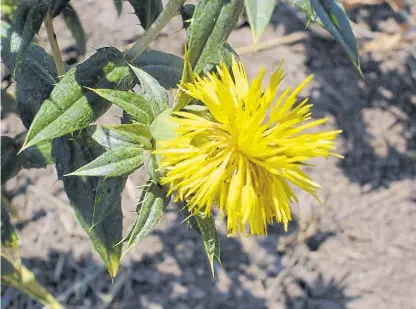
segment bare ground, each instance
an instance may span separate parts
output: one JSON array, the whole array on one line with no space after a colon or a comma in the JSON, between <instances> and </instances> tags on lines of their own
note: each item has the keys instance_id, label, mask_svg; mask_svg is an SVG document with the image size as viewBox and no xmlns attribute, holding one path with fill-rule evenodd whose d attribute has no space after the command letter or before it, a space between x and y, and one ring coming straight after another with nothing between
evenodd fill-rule
<instances>
[{"instance_id":1,"label":"bare ground","mask_svg":"<svg viewBox=\"0 0 416 309\"><path fill-rule=\"evenodd\" d=\"M8 182L5 189L14 206L18 209L20 220L16 221L24 264L34 271L38 279L68 308L173 308L314 309L416 308L416 127L416 70L415 45L384 53L362 54L363 81L335 41L313 28L305 31L307 38L290 45L284 45L241 56L251 78L265 65L270 75L282 58L287 75L283 85L296 85L309 74L315 74L315 79L304 96L309 95L314 106L314 117L329 117L328 128L338 128L344 130L337 147L346 158L341 161L334 159L316 161L317 166L307 172L322 185L320 196L324 203L320 204L305 193L299 191L299 204L293 207L297 218L285 233L280 226L270 227L268 237L250 238L227 238L220 223L222 266L216 265L216 277L212 279L201 241L196 233L188 229L174 208L170 207L155 232L135 248L123 261L120 273L112 283L70 208L54 169L22 171L17 178ZM124 13L118 19L111 0L74 2L88 35L89 55L97 48L110 45L122 48L142 33L128 5L124 5ZM349 12L353 19L367 31L396 31L400 19L385 5L363 7ZM304 25L286 4L277 6L272 22L260 40L264 41L297 31L304 31ZM181 55L185 38L177 17L151 47ZM14 289L2 287L2 308L39 308L43 307ZM250 45L252 41L249 28L243 24L230 37L230 44L236 48ZM124 195L123 204L126 230L133 221L137 192ZM2 134L13 136L23 129L18 118L10 113L2 121ZM59 42L62 49L68 50L74 42L61 22L57 24ZM115 109L101 121L114 122L119 112ZM143 175L138 173L131 180L138 185ZM46 47L46 35L41 31L39 41Z\"/></svg>"}]
</instances>

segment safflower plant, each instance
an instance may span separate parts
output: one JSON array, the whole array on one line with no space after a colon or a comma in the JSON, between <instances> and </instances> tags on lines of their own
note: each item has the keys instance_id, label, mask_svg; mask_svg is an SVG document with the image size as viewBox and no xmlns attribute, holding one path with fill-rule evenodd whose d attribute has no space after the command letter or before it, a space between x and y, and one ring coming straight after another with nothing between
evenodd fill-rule
<instances>
[{"instance_id":1,"label":"safflower plant","mask_svg":"<svg viewBox=\"0 0 416 309\"><path fill-rule=\"evenodd\" d=\"M311 81L312 75L293 88L278 89L285 74L283 61L274 71L267 85L263 84L264 68L251 82L238 55L226 41L244 9L255 40L261 35L270 20L276 0L199 0L194 7L183 0L169 0L164 7L161 0L147 1L129 0L145 31L141 38L124 53L113 46L99 49L85 61L70 68L63 63L53 26L53 18L63 13L69 19L72 33L84 51L85 37L74 8L68 13L69 0L23 0L9 3L14 6L6 11L12 22L2 22L2 60L11 72L16 83L16 110L28 131L15 138L2 136L2 183L13 177L23 168L43 167L53 163L78 220L105 264L111 277L116 276L121 257L149 234L161 218L169 202L176 203L192 227L199 230L212 271L214 259L220 260L220 247L216 224L225 224L228 236L266 235L268 224L283 224L285 229L291 219L291 203L298 201L292 187L299 187L319 200L318 193L319 185L301 169L313 158L333 156L342 158L335 150L335 140L340 131L326 131L319 128L327 119L311 119L312 104L298 99L299 92ZM2 281L21 289L50 307L61 308L60 304L37 283L30 271L21 265L16 234L10 222L9 212L2 204ZM292 0L294 5L306 12L307 22L315 22L326 28L343 47L354 65L359 69L358 49L348 19L339 1ZM143 187L136 213L136 220L130 231L123 237L121 198L128 176L143 166L150 178ZM187 36L184 58L147 48L170 20L179 13ZM121 124L98 125L93 123L114 104L124 110ZM34 43L33 39L43 23L46 27L52 55ZM174 102L169 106L168 90L176 91ZM217 208L221 219L217 223L212 211ZM117 10L121 10L120 2L115 1Z\"/></svg>"}]
</instances>

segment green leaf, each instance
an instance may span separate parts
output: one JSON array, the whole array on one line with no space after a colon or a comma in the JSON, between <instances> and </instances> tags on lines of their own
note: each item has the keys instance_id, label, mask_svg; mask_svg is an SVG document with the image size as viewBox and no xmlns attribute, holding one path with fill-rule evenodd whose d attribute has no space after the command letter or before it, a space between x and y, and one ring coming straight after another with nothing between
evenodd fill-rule
<instances>
[{"instance_id":1,"label":"green leaf","mask_svg":"<svg viewBox=\"0 0 416 309\"><path fill-rule=\"evenodd\" d=\"M64 136L53 141L52 153L56 160L57 177L63 181L65 191L76 214L78 220L83 228L87 233L92 242L95 249L100 255L106 266L111 276L114 277L118 271L121 252L121 248L114 246L119 242L122 237L122 212L119 197L124 188L124 182L115 180L118 178L105 179L107 181L100 185L103 181L102 177L62 176L84 166L92 161L103 153L104 149L89 137L81 132L80 134L76 134L72 137ZM101 215L96 214L94 219L94 211L101 207L100 201L104 202L108 199L113 201L113 210L101 221ZM104 199L96 197L102 196L102 194L107 194ZM105 205L104 209L109 209Z\"/></svg>"},{"instance_id":2,"label":"green leaf","mask_svg":"<svg viewBox=\"0 0 416 309\"><path fill-rule=\"evenodd\" d=\"M223 62L228 66L226 67L231 67L232 61L233 58L238 59L238 55L236 53L228 43L224 40L221 44L217 45L214 52L208 55L205 60L205 61L200 65L204 67L197 70L192 68L189 58L190 58L189 52L184 56L187 60L186 63L188 67L184 67L182 78L182 83L190 82L194 72L195 73L198 74L210 72L215 70L217 65ZM195 11L195 6L188 4L189 5L184 5L180 12L183 20L183 24L185 28L188 39L189 41L193 30L192 25L188 20L194 20L193 15ZM191 103L193 100L190 96L183 92L179 90L177 97L177 102L174 107L174 111L182 110L186 105Z\"/></svg>"},{"instance_id":3,"label":"green leaf","mask_svg":"<svg viewBox=\"0 0 416 309\"><path fill-rule=\"evenodd\" d=\"M137 147L119 147L110 149L93 161L71 173L70 173L65 176L102 176L107 177L122 176L131 174L143 164L143 149Z\"/></svg>"},{"instance_id":4,"label":"green leaf","mask_svg":"<svg viewBox=\"0 0 416 309\"><path fill-rule=\"evenodd\" d=\"M141 53L133 62L134 65L149 74L158 81L160 85L167 89L176 88L180 81L182 73L183 67L183 60L175 55L155 50L148 49Z\"/></svg>"},{"instance_id":5,"label":"green leaf","mask_svg":"<svg viewBox=\"0 0 416 309\"><path fill-rule=\"evenodd\" d=\"M214 257L221 265L220 256L220 243L218 234L216 229L215 220L213 216L206 216L202 213L190 213L187 207L186 203L180 203L179 206L184 216L186 221L192 229L193 228L199 232L202 238L212 273L214 277L214 269L213 265L214 261Z\"/></svg>"},{"instance_id":6,"label":"green leaf","mask_svg":"<svg viewBox=\"0 0 416 309\"><path fill-rule=\"evenodd\" d=\"M18 155L18 146L16 142L12 138L5 136L1 136L1 183L4 183L15 176L19 173L23 166L24 159L24 155Z\"/></svg>"},{"instance_id":7,"label":"green leaf","mask_svg":"<svg viewBox=\"0 0 416 309\"><path fill-rule=\"evenodd\" d=\"M136 15L137 15L140 21L141 25L145 30L149 28L156 19L161 12L162 12L163 8L162 0L128 0L132 6Z\"/></svg>"},{"instance_id":8,"label":"green leaf","mask_svg":"<svg viewBox=\"0 0 416 309\"><path fill-rule=\"evenodd\" d=\"M219 47L225 44L229 35L238 19L244 4L244 0L199 0L196 5L191 24L191 32L188 44L189 60L192 67L195 73L199 74L209 62L212 64Z\"/></svg>"},{"instance_id":9,"label":"green leaf","mask_svg":"<svg viewBox=\"0 0 416 309\"><path fill-rule=\"evenodd\" d=\"M262 35L269 23L273 13L276 4L276 0L260 0L262 1L254 0L245 0L245 7L252 32L255 42Z\"/></svg>"},{"instance_id":10,"label":"green leaf","mask_svg":"<svg viewBox=\"0 0 416 309\"><path fill-rule=\"evenodd\" d=\"M294 5L295 5L307 13L311 21L319 23L322 26L338 41L347 53L349 57L361 74L358 46L347 15L340 2L336 0L292 0Z\"/></svg>"},{"instance_id":11,"label":"green leaf","mask_svg":"<svg viewBox=\"0 0 416 309\"><path fill-rule=\"evenodd\" d=\"M131 65L129 65L140 82L140 94L151 108L153 112L153 118L149 119L151 121L164 110L168 107L168 93L166 89L159 84L157 80L150 75L144 71Z\"/></svg>"},{"instance_id":12,"label":"green leaf","mask_svg":"<svg viewBox=\"0 0 416 309\"><path fill-rule=\"evenodd\" d=\"M125 0L113 0L115 7L116 8L118 17L121 15L123 6L123 1Z\"/></svg>"},{"instance_id":13,"label":"green leaf","mask_svg":"<svg viewBox=\"0 0 416 309\"><path fill-rule=\"evenodd\" d=\"M90 231L103 222L121 203L121 196L122 188L124 188L126 183L127 177L111 177L106 179L102 178L99 178L98 184L95 197L93 215ZM113 189L116 188L116 194L114 194Z\"/></svg>"},{"instance_id":14,"label":"green leaf","mask_svg":"<svg viewBox=\"0 0 416 309\"><path fill-rule=\"evenodd\" d=\"M83 55L86 53L86 39L83 27L77 13L73 7L69 4L68 4L66 8L62 11L64 21L66 25L70 31L72 35L75 40L80 54Z\"/></svg>"},{"instance_id":15,"label":"green leaf","mask_svg":"<svg viewBox=\"0 0 416 309\"><path fill-rule=\"evenodd\" d=\"M149 126L144 124L136 123L134 124L126 124L111 126L91 126L87 128L88 132L93 139L102 146L106 148L127 147L138 147L147 149L151 149L152 145L151 141L152 137Z\"/></svg>"},{"instance_id":16,"label":"green leaf","mask_svg":"<svg viewBox=\"0 0 416 309\"><path fill-rule=\"evenodd\" d=\"M10 268L11 264L6 260L2 256L1 260L2 272L2 282L7 285L20 290L39 302L51 309L62 309L64 308L36 279L34 274L29 270L25 267L23 265L19 274L16 270ZM5 268L9 271L3 275L3 270Z\"/></svg>"},{"instance_id":17,"label":"green leaf","mask_svg":"<svg viewBox=\"0 0 416 309\"><path fill-rule=\"evenodd\" d=\"M146 151L143 153L144 163L144 167L148 174L150 178L150 179L159 184L160 184L160 180L162 172L162 170L159 166L159 164L157 156L151 151Z\"/></svg>"},{"instance_id":18,"label":"green leaf","mask_svg":"<svg viewBox=\"0 0 416 309\"><path fill-rule=\"evenodd\" d=\"M213 216L206 217L201 214L195 214L194 216L197 223L198 229L200 231L206 252L212 273L214 277L214 256L221 265L220 256L220 246L219 237L216 228L215 224L215 220Z\"/></svg>"},{"instance_id":19,"label":"green leaf","mask_svg":"<svg viewBox=\"0 0 416 309\"><path fill-rule=\"evenodd\" d=\"M44 168L48 165L54 163L54 159L51 155L51 151L52 145L50 141L43 141L38 144L25 149L20 155L24 155L25 159L23 165L23 167L27 169L34 168ZM17 144L19 149L22 147L27 132L23 132L14 138Z\"/></svg>"},{"instance_id":20,"label":"green leaf","mask_svg":"<svg viewBox=\"0 0 416 309\"><path fill-rule=\"evenodd\" d=\"M28 132L23 148L26 148L45 140L56 138L83 128L95 120L100 116L109 108L111 104L90 90L89 87L119 89L125 90L133 87L136 80L130 69L123 59L121 52L114 48L101 48L94 55L83 63L72 69L65 74L62 79L54 88L48 99L44 102L35 117Z\"/></svg>"},{"instance_id":21,"label":"green leaf","mask_svg":"<svg viewBox=\"0 0 416 309\"><path fill-rule=\"evenodd\" d=\"M172 113L172 109L168 108L160 114L155 119L150 126L150 130L153 137L156 141L158 143L162 141L172 140L176 135L175 130L178 124L170 120Z\"/></svg>"},{"instance_id":22,"label":"green leaf","mask_svg":"<svg viewBox=\"0 0 416 309\"><path fill-rule=\"evenodd\" d=\"M10 27L2 22L1 27L2 32L1 43L1 53L2 61L12 73L16 83L16 92L15 92L18 110L22 121L26 128L29 128L32 121L35 115L39 109L43 101L47 99L58 80L57 77L56 67L53 58L40 47L33 43L29 45L21 55L19 65L17 67L17 55L10 50Z\"/></svg>"},{"instance_id":23,"label":"green leaf","mask_svg":"<svg viewBox=\"0 0 416 309\"><path fill-rule=\"evenodd\" d=\"M150 124L156 116L160 114L165 109L168 107L168 97L167 90L161 86L159 84L153 77L142 70L132 66L131 67L133 71L140 81L141 88L139 93L116 91L118 90L94 89L90 89L100 96L123 109L127 113L131 115L135 121L144 124Z\"/></svg>"},{"instance_id":24,"label":"green leaf","mask_svg":"<svg viewBox=\"0 0 416 309\"><path fill-rule=\"evenodd\" d=\"M123 239L119 244L123 242L127 242L127 248L124 250L123 255L140 242L149 234L160 220L162 216L164 209L168 204L170 199L166 197L166 194L162 188L157 184L151 181L150 181L146 190L143 191L140 200L136 210L137 214L136 220L132 229Z\"/></svg>"},{"instance_id":25,"label":"green leaf","mask_svg":"<svg viewBox=\"0 0 416 309\"><path fill-rule=\"evenodd\" d=\"M141 95L131 92L114 90L110 89L90 89L98 95L116 105L120 107L126 112L132 116L134 120L140 123L145 124L150 124L152 119L154 118L154 111L146 101Z\"/></svg>"},{"instance_id":26,"label":"green leaf","mask_svg":"<svg viewBox=\"0 0 416 309\"><path fill-rule=\"evenodd\" d=\"M41 0L22 0L19 6L15 12L11 28L10 47L11 52L17 55L19 60L21 55L29 44L32 42L34 36L39 30L43 22L46 15L48 9L48 5L45 1Z\"/></svg>"}]
</instances>

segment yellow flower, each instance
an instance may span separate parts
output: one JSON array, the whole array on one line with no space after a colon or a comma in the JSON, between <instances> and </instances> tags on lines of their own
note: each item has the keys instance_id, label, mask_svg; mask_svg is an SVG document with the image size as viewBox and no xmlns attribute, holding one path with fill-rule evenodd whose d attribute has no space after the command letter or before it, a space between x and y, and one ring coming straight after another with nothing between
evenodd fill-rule
<instances>
[{"instance_id":1,"label":"yellow flower","mask_svg":"<svg viewBox=\"0 0 416 309\"><path fill-rule=\"evenodd\" d=\"M182 91L194 98L204 103L209 113L196 113L189 111L181 111L174 113L172 120L177 123L176 137L162 144L155 152L160 155L160 166L165 169L165 175L161 182L170 186L170 194L176 191L176 201L186 201L191 212L204 211L205 215L210 215L212 205L218 206L222 215L227 214L227 232L232 236L238 232L255 235L267 234L266 227L275 221L283 223L286 227L291 218L290 203L298 200L289 183L299 187L316 197L319 186L300 169L308 160L316 157L341 156L331 152L334 148L334 140L341 131L329 131L318 133L306 133L305 130L324 124L328 119L311 120L311 104L307 104L307 98L295 106L297 95L313 77L311 75L294 90L287 89L274 101L276 94L284 73L280 65L271 78L269 86L263 92L261 84L264 74L263 68L255 80L249 85L245 70L242 64L234 60L231 73L224 64L217 68L217 74L209 73L206 77L194 76L193 82L182 85Z\"/></svg>"}]
</instances>

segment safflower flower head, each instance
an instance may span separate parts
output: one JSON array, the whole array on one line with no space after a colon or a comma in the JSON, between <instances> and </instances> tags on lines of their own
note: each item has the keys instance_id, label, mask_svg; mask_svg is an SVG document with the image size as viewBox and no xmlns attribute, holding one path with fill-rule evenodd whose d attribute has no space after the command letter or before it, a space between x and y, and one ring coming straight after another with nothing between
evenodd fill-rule
<instances>
[{"instance_id":1,"label":"safflower flower head","mask_svg":"<svg viewBox=\"0 0 416 309\"><path fill-rule=\"evenodd\" d=\"M226 223L228 235L233 236L239 232L245 235L263 235L267 233L267 225L276 221L284 224L286 229L291 218L290 203L298 201L290 185L296 185L317 198L317 191L320 186L300 169L310 158L334 156L343 157L334 153L334 140L341 131L307 132L304 131L324 124L328 119L311 120L311 106L306 99L295 106L298 93L311 81L312 76L307 77L295 90L287 89L275 100L279 85L284 75L281 63L272 76L268 87L263 92L261 84L265 72L264 67L250 85L243 64L233 59L231 71L224 63L217 67L216 73L209 73L204 77L193 75L191 83L182 83L180 89L190 96L202 102L207 108L208 113L195 113L185 110L174 112L171 120L177 124L175 138L161 143L155 151L160 157L160 166L164 169L165 173L161 180L162 184L170 186L169 194L176 193L175 201L185 201L191 213L203 212L205 216L211 215L213 205L219 207L221 216L226 215Z\"/></svg>"}]
</instances>

